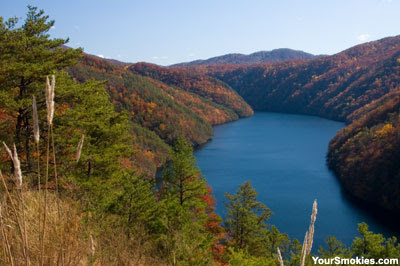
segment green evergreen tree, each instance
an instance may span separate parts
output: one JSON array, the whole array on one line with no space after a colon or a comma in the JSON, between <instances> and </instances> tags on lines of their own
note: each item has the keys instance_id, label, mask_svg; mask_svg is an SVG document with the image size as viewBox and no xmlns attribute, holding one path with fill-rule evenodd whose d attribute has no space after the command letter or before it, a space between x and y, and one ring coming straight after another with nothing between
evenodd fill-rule
<instances>
[{"instance_id":1,"label":"green evergreen tree","mask_svg":"<svg viewBox=\"0 0 400 266\"><path fill-rule=\"evenodd\" d=\"M163 232L160 236L159 241L165 256L170 260L171 264L176 265L209 265L213 262L212 252L215 236L207 229L206 224L209 218L207 210L208 206L204 198L208 193L205 180L197 166L192 147L181 137L179 137L170 156L171 162L164 171L163 176L163 184L160 190L161 203Z\"/></svg>"},{"instance_id":2,"label":"green evergreen tree","mask_svg":"<svg viewBox=\"0 0 400 266\"><path fill-rule=\"evenodd\" d=\"M144 234L142 237L147 239L150 235L159 233L160 212L159 205L154 194L153 188L154 186L153 182L144 178L144 176L138 175L133 172L127 172L117 175L107 187L108 193L104 193L101 198L97 198L104 202L104 209L99 210L111 214L112 214L111 223L114 226L118 226L124 228L128 237L138 237L138 233L142 232Z\"/></svg>"},{"instance_id":3,"label":"green evergreen tree","mask_svg":"<svg viewBox=\"0 0 400 266\"><path fill-rule=\"evenodd\" d=\"M183 137L178 137L177 141L173 148L173 151L170 155L171 163L165 170L163 174L164 188L167 192L176 197L180 205L190 210L201 209L205 208L205 203L201 196L207 195L207 189L205 180L196 164L196 160L193 154L193 148L187 143Z\"/></svg>"},{"instance_id":4,"label":"green evergreen tree","mask_svg":"<svg viewBox=\"0 0 400 266\"><path fill-rule=\"evenodd\" d=\"M270 230L267 232L266 237L264 241L262 241L262 245L263 249L260 249L260 253L264 253L266 248L266 252L272 257L276 252L278 247L280 248L281 252L287 252L285 251L289 249L290 240L288 235L280 233L280 232L276 226L272 225Z\"/></svg>"},{"instance_id":5,"label":"green evergreen tree","mask_svg":"<svg viewBox=\"0 0 400 266\"><path fill-rule=\"evenodd\" d=\"M318 252L321 256L322 257L327 258L331 258L337 256L346 257L350 257L351 255L350 250L347 248L345 246L342 242L336 239L336 237L332 236L328 236L325 240L326 246L327 244L327 249L321 246L318 250Z\"/></svg>"},{"instance_id":6,"label":"green evergreen tree","mask_svg":"<svg viewBox=\"0 0 400 266\"><path fill-rule=\"evenodd\" d=\"M375 258L376 260L380 258L400 258L400 245L397 241L396 237L393 237L386 239L380 234L375 234L368 230L368 225L365 223L360 223L358 226L358 230L361 236L354 239L351 247L352 255L360 257L371 258Z\"/></svg>"},{"instance_id":7,"label":"green evergreen tree","mask_svg":"<svg viewBox=\"0 0 400 266\"><path fill-rule=\"evenodd\" d=\"M292 239L294 240L290 243L289 250L288 258L290 258L289 260L285 265L293 266L297 266L300 264L301 256L302 246L299 240L297 239Z\"/></svg>"},{"instance_id":8,"label":"green evergreen tree","mask_svg":"<svg viewBox=\"0 0 400 266\"><path fill-rule=\"evenodd\" d=\"M260 245L267 236L267 226L266 222L272 214L271 210L266 206L260 202L257 201L257 193L251 185L249 181L239 186L237 193L233 195L226 193L228 201L224 203L228 211L226 216L225 227L230 239L230 245L236 248L247 248L250 254L256 253L259 249Z\"/></svg>"},{"instance_id":9,"label":"green evergreen tree","mask_svg":"<svg viewBox=\"0 0 400 266\"><path fill-rule=\"evenodd\" d=\"M131 126L129 118L125 112L116 113L114 105L110 102L108 94L102 82L92 80L82 83L72 80L68 74L64 72L59 72L56 77L57 81L56 92L56 112L58 112L54 119L54 126L58 156L59 160L63 162L66 167L60 169L64 175L73 176L80 184L89 183L97 184L111 179L112 176L120 173L124 167L130 168L129 160L133 154L133 139L129 133ZM70 156L75 155L78 143L83 133L85 136L82 153L78 162ZM128 165L121 167L125 158Z\"/></svg>"},{"instance_id":10,"label":"green evergreen tree","mask_svg":"<svg viewBox=\"0 0 400 266\"><path fill-rule=\"evenodd\" d=\"M44 89L45 79L46 76L74 63L81 53L82 49L72 49L62 46L67 43L69 39L50 39L48 32L54 25L54 21L48 19L43 10L39 10L35 7L29 6L25 21L22 26L18 27L18 18L14 17L4 21L3 17L0 18L0 105L12 120L4 129L6 134L1 137L5 140L10 136L15 136L15 140L6 140L11 142L15 141L20 153L25 154L27 165L29 169L31 159L30 144L29 140L31 136L31 104L33 95L41 94Z\"/></svg>"},{"instance_id":11,"label":"green evergreen tree","mask_svg":"<svg viewBox=\"0 0 400 266\"><path fill-rule=\"evenodd\" d=\"M258 257L250 255L247 251L242 249L236 250L232 247L228 249L228 262L230 266L277 266L278 264L277 260L274 258L270 256L262 256Z\"/></svg>"}]
</instances>

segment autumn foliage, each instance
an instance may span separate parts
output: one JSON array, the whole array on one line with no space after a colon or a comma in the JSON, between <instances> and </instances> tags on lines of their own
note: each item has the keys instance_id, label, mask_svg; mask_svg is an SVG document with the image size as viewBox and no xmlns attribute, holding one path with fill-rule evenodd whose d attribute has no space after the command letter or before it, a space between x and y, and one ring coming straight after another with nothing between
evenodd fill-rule
<instances>
[{"instance_id":1,"label":"autumn foliage","mask_svg":"<svg viewBox=\"0 0 400 266\"><path fill-rule=\"evenodd\" d=\"M400 188L399 184L400 176L400 166L398 162L400 159L400 92L396 91L388 94L377 100L362 108L354 115L355 119L349 126L342 130L331 140L328 155L328 161L329 165L335 172L346 189L352 192L350 193L360 199L366 200L373 205L382 207L389 210L397 212L400 210Z\"/></svg>"},{"instance_id":2,"label":"autumn foliage","mask_svg":"<svg viewBox=\"0 0 400 266\"><path fill-rule=\"evenodd\" d=\"M256 110L295 113L320 116L349 123L330 143L328 157L329 165L334 171L348 192L360 199L392 211L400 212L400 189L399 185L400 176L399 163L400 156L399 133L400 49L400 35L356 46L334 55L310 60L295 60L272 64L263 63L248 65L240 65L236 64L192 66L185 68L220 79L231 86Z\"/></svg>"},{"instance_id":3,"label":"autumn foliage","mask_svg":"<svg viewBox=\"0 0 400 266\"><path fill-rule=\"evenodd\" d=\"M179 136L183 136L195 146L204 143L212 137L212 126L236 120L240 117L252 115L253 111L235 91L216 79L203 75L178 71L175 76L169 69L147 64L115 64L108 60L85 54L78 64L69 68L68 72L78 80L82 82L93 78L100 81L104 81L111 100L118 111L127 111L133 124L132 134L136 140L135 145L136 151L135 156L137 165L141 170L154 175L157 168L163 165L167 159L169 147ZM138 75L141 66L146 66L146 70L158 75Z\"/></svg>"}]
</instances>

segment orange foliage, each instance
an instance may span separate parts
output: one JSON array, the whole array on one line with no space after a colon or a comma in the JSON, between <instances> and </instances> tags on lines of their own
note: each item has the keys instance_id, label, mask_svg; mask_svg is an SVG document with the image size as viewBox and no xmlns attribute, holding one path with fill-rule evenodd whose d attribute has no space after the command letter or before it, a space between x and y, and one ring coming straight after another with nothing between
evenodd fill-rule
<instances>
[{"instance_id":1,"label":"orange foliage","mask_svg":"<svg viewBox=\"0 0 400 266\"><path fill-rule=\"evenodd\" d=\"M385 124L380 130L376 131L376 136L380 138L385 137L387 135L392 134L396 131L392 124L388 123L390 124Z\"/></svg>"}]
</instances>

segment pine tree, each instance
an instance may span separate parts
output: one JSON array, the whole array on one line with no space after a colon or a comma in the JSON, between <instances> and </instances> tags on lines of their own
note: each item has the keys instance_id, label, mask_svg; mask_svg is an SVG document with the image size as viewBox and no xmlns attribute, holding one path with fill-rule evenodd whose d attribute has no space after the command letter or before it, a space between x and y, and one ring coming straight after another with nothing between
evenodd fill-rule
<instances>
[{"instance_id":1,"label":"pine tree","mask_svg":"<svg viewBox=\"0 0 400 266\"><path fill-rule=\"evenodd\" d=\"M228 211L226 216L225 227L230 239L230 245L236 248L247 248L250 252L258 250L260 242L267 237L267 226L266 221L268 220L272 213L270 209L262 203L256 200L257 192L252 187L249 181L239 186L237 193L233 195L226 193L228 201L224 203Z\"/></svg>"},{"instance_id":2,"label":"pine tree","mask_svg":"<svg viewBox=\"0 0 400 266\"><path fill-rule=\"evenodd\" d=\"M122 168L132 168L129 162L133 153L133 140L129 133L131 127L128 115L124 112L117 113L114 106L110 101L109 96L102 82L91 80L83 83L79 83L71 78L66 72L58 72L57 77L56 108L58 112L54 119L54 125L58 157L66 166L66 162L70 162L75 167L61 168L59 174L73 175L75 179L82 183L99 183L110 179L114 175L119 175ZM75 154L77 146L83 133L85 136L82 153L78 162L67 155ZM127 165L121 167L125 160Z\"/></svg>"},{"instance_id":3,"label":"pine tree","mask_svg":"<svg viewBox=\"0 0 400 266\"><path fill-rule=\"evenodd\" d=\"M204 178L201 174L200 170L196 165L196 160L194 156L192 147L187 143L183 137L179 137L174 146L173 151L170 156L171 163L165 170L163 174L164 185L164 189L174 197L176 198L181 206L187 209L193 210L198 209L203 209L206 207L205 202L201 197L207 194L208 192Z\"/></svg>"},{"instance_id":4,"label":"pine tree","mask_svg":"<svg viewBox=\"0 0 400 266\"><path fill-rule=\"evenodd\" d=\"M113 226L117 226L124 228L128 237L133 236L137 239L138 235L139 229L144 230L145 235L158 232L160 210L153 192L154 183L140 175L138 175L133 172L126 172L118 175L109 183L105 189L109 191L98 197L103 203L101 211L112 214Z\"/></svg>"},{"instance_id":5,"label":"pine tree","mask_svg":"<svg viewBox=\"0 0 400 266\"><path fill-rule=\"evenodd\" d=\"M375 234L368 230L368 225L365 223L360 223L358 226L358 230L361 237L356 237L353 241L351 248L352 252L352 255L360 257L380 259L378 258L394 258L400 256L400 245L397 241L396 237L393 237L386 239L380 234Z\"/></svg>"},{"instance_id":6,"label":"pine tree","mask_svg":"<svg viewBox=\"0 0 400 266\"><path fill-rule=\"evenodd\" d=\"M328 236L325 240L326 246L327 244L327 249L321 246L318 250L318 252L321 256L322 257L327 258L331 258L335 256L351 257L350 256L350 250L346 248L344 244L340 241L335 238L337 237L332 236Z\"/></svg>"},{"instance_id":7,"label":"pine tree","mask_svg":"<svg viewBox=\"0 0 400 266\"><path fill-rule=\"evenodd\" d=\"M214 245L221 232L213 222L219 223L219 217L213 213L212 202L205 180L197 166L192 147L181 137L179 137L170 156L171 162L164 171L163 176L163 184L160 190L161 203L163 229L160 238L160 244L173 265L209 265L213 260L213 251Z\"/></svg>"},{"instance_id":8,"label":"pine tree","mask_svg":"<svg viewBox=\"0 0 400 266\"><path fill-rule=\"evenodd\" d=\"M14 17L4 21L3 17L0 18L0 104L11 120L6 130L8 136L15 136L15 142L20 150L25 154L28 169L30 165L30 145L29 141L31 134L31 118L30 107L33 94L34 95L42 94L46 76L74 63L81 53L82 49L72 49L62 46L67 43L69 39L50 39L48 32L54 25L54 21L48 19L43 10L38 10L36 7L28 6L28 10L24 24L18 28L18 18Z\"/></svg>"}]
</instances>

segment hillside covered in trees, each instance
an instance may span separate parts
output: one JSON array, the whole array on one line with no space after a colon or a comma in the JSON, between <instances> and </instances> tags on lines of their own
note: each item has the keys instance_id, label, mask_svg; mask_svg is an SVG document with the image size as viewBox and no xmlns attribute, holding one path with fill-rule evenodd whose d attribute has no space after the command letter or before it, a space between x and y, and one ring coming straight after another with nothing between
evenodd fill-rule
<instances>
[{"instance_id":1,"label":"hillside covered in trees","mask_svg":"<svg viewBox=\"0 0 400 266\"><path fill-rule=\"evenodd\" d=\"M352 195L373 205L383 207L388 210L399 213L400 207L400 167L399 163L400 157L400 91L393 91L359 109L350 116L353 122L348 126L342 130L331 140L328 155L328 163L344 186Z\"/></svg>"},{"instance_id":2,"label":"hillside covered in trees","mask_svg":"<svg viewBox=\"0 0 400 266\"><path fill-rule=\"evenodd\" d=\"M129 65L114 64L108 60L85 54L76 65L69 67L68 72L79 81L83 82L92 79L105 82L106 88L115 107L120 111L127 111L135 128L132 133L135 137L138 151L135 155L138 167L147 171L154 175L157 168L163 165L166 161L169 149L168 145L172 145L178 136L184 136L192 145L196 146L204 143L212 137L212 126L236 120L240 117L252 116L253 112L251 108L232 88L220 81L205 75L196 74L183 70L172 72L159 66L144 63Z\"/></svg>"},{"instance_id":3,"label":"hillside covered in trees","mask_svg":"<svg viewBox=\"0 0 400 266\"><path fill-rule=\"evenodd\" d=\"M218 78L230 85L256 110L313 115L346 122L350 125L343 130L331 141L328 157L329 165L334 171L348 192L357 198L400 214L400 170L398 166L400 133L398 125L399 107L398 93L400 89L400 36L395 36L353 47L337 54L308 61L296 60L273 64L235 65L216 65L189 67L187 69Z\"/></svg>"},{"instance_id":4,"label":"hillside covered in trees","mask_svg":"<svg viewBox=\"0 0 400 266\"><path fill-rule=\"evenodd\" d=\"M203 66L188 68L202 73L206 73L225 82L234 88L255 110L288 112L315 115L341 121L350 121L347 116L359 108L382 96L392 90L396 90L399 84L398 59L400 55L400 35L356 46L334 55L307 61L301 60L295 60L274 64L230 65Z\"/></svg>"}]
</instances>

